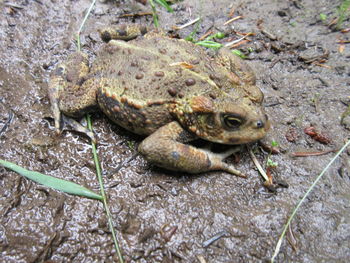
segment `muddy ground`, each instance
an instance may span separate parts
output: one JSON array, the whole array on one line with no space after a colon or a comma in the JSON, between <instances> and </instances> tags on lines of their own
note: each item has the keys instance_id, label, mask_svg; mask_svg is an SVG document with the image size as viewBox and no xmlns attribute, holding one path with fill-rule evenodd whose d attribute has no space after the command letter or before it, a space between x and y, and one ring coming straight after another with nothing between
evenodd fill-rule
<instances>
[{"instance_id":1,"label":"muddy ground","mask_svg":"<svg viewBox=\"0 0 350 263\"><path fill-rule=\"evenodd\" d=\"M225 42L241 37L234 32L254 32L250 42L240 47L243 51L252 50L247 59L256 72L258 84L265 94L265 106L273 125L269 137L280 144L281 153L270 157L279 164L273 172L274 177L285 181L290 186L273 192L263 187L263 181L245 150L240 155L237 167L248 175L248 179L239 178L223 172L214 172L193 176L164 170L151 166L140 156L130 160L135 148L142 139L113 124L102 114L93 114L93 122L99 141L98 149L114 222L126 262L260 262L270 258L283 227L297 202L335 153L330 153L320 156L295 158L290 155L297 151L326 151L340 148L349 137L350 121L348 116L341 125L340 118L350 102L350 46L337 44L340 39L349 40L349 33L342 33L327 25L337 16L337 8L342 1L315 0L293 1L200 1L186 0L173 5L175 12L170 14L159 8L159 22L166 32L201 15L202 20L194 37L198 38L210 30L228 32L228 37L220 41ZM29 169L73 181L97 191L98 187L88 139L70 131L55 137L46 91L50 72L75 49L74 36L90 3L86 0L64 1L0 1L0 130L6 125L0 136L0 157ZM117 260L102 204L97 201L69 195L41 186L0 167L1 210L0 221L0 262L112 262ZM350 150L348 149L333 165L302 206L292 224L289 240L283 242L277 262L348 262L350 255ZM151 11L149 6L132 1L100 1L94 9L82 35L83 50L92 54L101 44L96 29L106 25L132 21L152 26L152 16L120 18L120 15ZM304 129L313 126L331 140L327 145L319 142L304 133ZM222 231L227 231L224 236L206 248L202 243ZM224 26L232 9L243 18ZM196 26L191 26L177 32L178 37L185 38ZM269 154L258 150L258 159L264 164ZM343 22L342 29L350 26L348 19ZM320 19L320 13L327 15L326 22Z\"/></svg>"}]
</instances>

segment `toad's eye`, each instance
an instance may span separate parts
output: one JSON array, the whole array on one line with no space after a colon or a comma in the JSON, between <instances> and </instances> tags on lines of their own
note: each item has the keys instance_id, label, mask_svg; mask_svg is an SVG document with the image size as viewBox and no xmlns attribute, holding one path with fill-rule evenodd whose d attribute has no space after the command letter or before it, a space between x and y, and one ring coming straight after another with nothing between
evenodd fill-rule
<instances>
[{"instance_id":1,"label":"toad's eye","mask_svg":"<svg viewBox=\"0 0 350 263\"><path fill-rule=\"evenodd\" d=\"M239 128L243 121L239 117L227 114L224 114L222 117L222 121L225 128L229 130L234 130Z\"/></svg>"}]
</instances>

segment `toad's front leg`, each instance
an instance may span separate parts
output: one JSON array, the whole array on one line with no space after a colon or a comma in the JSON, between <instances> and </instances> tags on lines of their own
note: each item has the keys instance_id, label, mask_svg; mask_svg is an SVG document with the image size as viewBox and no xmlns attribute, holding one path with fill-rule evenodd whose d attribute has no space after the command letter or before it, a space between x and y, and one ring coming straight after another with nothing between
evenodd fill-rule
<instances>
[{"instance_id":1,"label":"toad's front leg","mask_svg":"<svg viewBox=\"0 0 350 263\"><path fill-rule=\"evenodd\" d=\"M55 122L55 126L57 133L61 132L65 124L67 124L77 131L87 134L90 138L94 140L94 134L74 120L68 117L78 118L81 117L86 113L92 111L96 106L96 92L98 88L93 79L87 79L89 72L89 65L87 55L81 52L76 52L71 55L65 63L60 64L52 74L50 80L48 87L48 93Z\"/></svg>"},{"instance_id":2,"label":"toad's front leg","mask_svg":"<svg viewBox=\"0 0 350 263\"><path fill-rule=\"evenodd\" d=\"M142 141L139 147L140 152L148 161L166 169L191 173L198 173L215 170L222 170L241 177L245 177L240 171L236 170L233 166L223 162L223 159L230 155L233 151L223 154L216 154L206 150L200 149L190 145L184 144L185 143L196 139L196 137L185 130L180 126L178 122L174 121L162 127Z\"/></svg>"}]
</instances>

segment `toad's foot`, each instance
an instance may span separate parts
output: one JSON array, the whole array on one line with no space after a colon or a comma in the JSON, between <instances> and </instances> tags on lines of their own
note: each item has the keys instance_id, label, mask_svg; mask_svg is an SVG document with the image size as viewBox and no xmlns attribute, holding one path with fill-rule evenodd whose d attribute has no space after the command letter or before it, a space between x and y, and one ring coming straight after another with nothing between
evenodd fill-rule
<instances>
[{"instance_id":1,"label":"toad's foot","mask_svg":"<svg viewBox=\"0 0 350 263\"><path fill-rule=\"evenodd\" d=\"M226 163L223 160L238 149L229 149L231 150L221 154L213 153L207 150L203 150L190 145L186 145L185 143L195 139L196 137L185 130L180 126L178 122L174 121L162 127L148 137L140 144L139 149L140 153L150 162L167 169L178 171L184 171L190 173L198 173L215 170L222 170L241 177L245 177L240 171L236 170L233 166Z\"/></svg>"},{"instance_id":2,"label":"toad's foot","mask_svg":"<svg viewBox=\"0 0 350 263\"><path fill-rule=\"evenodd\" d=\"M83 126L78 122L75 120L64 115L62 115L62 121L63 123L62 130L68 130L67 126L71 128L73 130L82 133L86 135L90 138L92 142L96 144L97 142L97 140L93 132L91 131L87 128Z\"/></svg>"},{"instance_id":3,"label":"toad's foot","mask_svg":"<svg viewBox=\"0 0 350 263\"><path fill-rule=\"evenodd\" d=\"M124 40L126 41L134 39L139 36L144 35L147 33L148 29L144 26L136 24L119 24L121 25L117 25L108 27L98 30L100 34L101 39L105 42L108 42L113 39L118 40Z\"/></svg>"}]
</instances>

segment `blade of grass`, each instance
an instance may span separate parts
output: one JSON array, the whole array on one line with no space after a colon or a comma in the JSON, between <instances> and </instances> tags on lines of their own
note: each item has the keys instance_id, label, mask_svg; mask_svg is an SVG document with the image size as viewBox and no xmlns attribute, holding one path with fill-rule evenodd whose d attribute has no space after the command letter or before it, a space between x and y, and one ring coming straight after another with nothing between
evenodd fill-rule
<instances>
[{"instance_id":1,"label":"blade of grass","mask_svg":"<svg viewBox=\"0 0 350 263\"><path fill-rule=\"evenodd\" d=\"M169 12L173 12L173 10L165 0L155 0L155 2L164 7Z\"/></svg>"},{"instance_id":2,"label":"blade of grass","mask_svg":"<svg viewBox=\"0 0 350 263\"><path fill-rule=\"evenodd\" d=\"M338 157L350 144L350 140L348 140L345 144L331 160L323 170L317 177L313 183L299 202L293 211L286 224L278 241L273 255L271 259L271 263L273 263L280 250L280 248L282 244L283 239L290 224L296 213L301 205L312 190L328 169Z\"/></svg>"},{"instance_id":3,"label":"blade of grass","mask_svg":"<svg viewBox=\"0 0 350 263\"><path fill-rule=\"evenodd\" d=\"M243 59L246 59L248 57L244 55L240 50L236 49L235 49L231 51L233 52L232 53L238 56Z\"/></svg>"},{"instance_id":4,"label":"blade of grass","mask_svg":"<svg viewBox=\"0 0 350 263\"><path fill-rule=\"evenodd\" d=\"M344 21L345 21L350 12L350 0L344 0L340 6L338 8L338 19L337 24L336 26L338 30L341 29L342 26Z\"/></svg>"},{"instance_id":5,"label":"blade of grass","mask_svg":"<svg viewBox=\"0 0 350 263\"><path fill-rule=\"evenodd\" d=\"M13 163L0 159L0 165L1 165L31 180L48 187L70 194L82 196L94 199L101 200L103 199L103 197L84 187L72 182L50 176L37 172L28 170Z\"/></svg>"},{"instance_id":6,"label":"blade of grass","mask_svg":"<svg viewBox=\"0 0 350 263\"><path fill-rule=\"evenodd\" d=\"M158 28L159 28L158 16L157 13L155 5L153 1L154 0L150 0L150 4L152 9L153 21L155 27Z\"/></svg>"},{"instance_id":7,"label":"blade of grass","mask_svg":"<svg viewBox=\"0 0 350 263\"><path fill-rule=\"evenodd\" d=\"M81 50L81 46L80 35L87 20L96 2L96 0L93 0L88 10L87 11L79 29L77 33L77 50L79 51Z\"/></svg>"},{"instance_id":8,"label":"blade of grass","mask_svg":"<svg viewBox=\"0 0 350 263\"><path fill-rule=\"evenodd\" d=\"M203 46L207 48L219 49L220 48L223 46L222 44L217 42L208 40L203 40L205 41L201 41L194 43L197 45Z\"/></svg>"},{"instance_id":9,"label":"blade of grass","mask_svg":"<svg viewBox=\"0 0 350 263\"><path fill-rule=\"evenodd\" d=\"M119 244L117 239L115 230L114 230L112 218L109 208L102 178L101 170L96 148L96 144L92 141L91 143L93 156L96 169L96 172L100 187L100 191L102 196L102 201L104 206L105 212L107 216L109 228L112 234L112 237L117 254L119 263L124 263L124 261ZM84 18L77 34L77 41L78 43L77 48L79 52L80 50L80 35L84 25L87 19L90 14L92 9L95 4L96 0L93 0ZM88 127L88 128L92 133L92 125L90 115L86 116Z\"/></svg>"},{"instance_id":10,"label":"blade of grass","mask_svg":"<svg viewBox=\"0 0 350 263\"><path fill-rule=\"evenodd\" d=\"M105 211L108 219L108 223L112 236L117 254L118 255L119 263L124 263L123 257L121 251L116 235L116 233L114 229L112 218L109 208L103 182L100 165L98 157L96 148L96 144L93 142L91 142L93 156L96 168L96 172L98 179L100 187L100 190ZM90 115L88 114L86 117L89 130L93 132L92 125Z\"/></svg>"}]
</instances>

